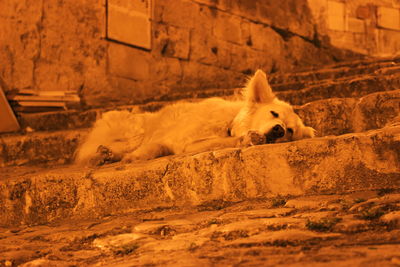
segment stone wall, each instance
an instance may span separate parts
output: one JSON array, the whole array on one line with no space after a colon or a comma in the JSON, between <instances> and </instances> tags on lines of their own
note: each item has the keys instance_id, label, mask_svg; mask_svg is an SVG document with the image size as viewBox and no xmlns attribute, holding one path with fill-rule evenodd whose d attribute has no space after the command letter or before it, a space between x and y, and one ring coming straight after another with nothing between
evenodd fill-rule
<instances>
[{"instance_id":1,"label":"stone wall","mask_svg":"<svg viewBox=\"0 0 400 267\"><path fill-rule=\"evenodd\" d=\"M298 67L329 63L339 59L344 55L326 45L318 34L307 0L252 0L152 0L151 49L142 49L107 39L106 0L69 1L65 0L1 0L0 6L0 74L9 89L60 90L78 90L84 102L89 106L99 106L138 103L177 93L214 88L228 88L241 86L246 76L259 67L268 72L284 71ZM114 22L126 27L126 22L122 19ZM119 10L125 11L123 5L126 0L115 0L123 4ZM133 13L127 10L128 17Z\"/></svg>"},{"instance_id":2,"label":"stone wall","mask_svg":"<svg viewBox=\"0 0 400 267\"><path fill-rule=\"evenodd\" d=\"M341 48L349 49L362 54L382 57L389 56L400 55L400 0L308 0L312 12L317 22L319 32L329 36L332 45Z\"/></svg>"}]
</instances>

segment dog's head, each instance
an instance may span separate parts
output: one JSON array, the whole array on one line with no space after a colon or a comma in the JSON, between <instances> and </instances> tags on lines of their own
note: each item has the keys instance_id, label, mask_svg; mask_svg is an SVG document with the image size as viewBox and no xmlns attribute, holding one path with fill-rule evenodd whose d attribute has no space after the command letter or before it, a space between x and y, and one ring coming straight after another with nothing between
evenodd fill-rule
<instances>
[{"instance_id":1,"label":"dog's head","mask_svg":"<svg viewBox=\"0 0 400 267\"><path fill-rule=\"evenodd\" d=\"M315 129L305 126L300 118L294 111L291 105L278 99L273 92L267 80L266 74L262 70L258 70L255 74L249 81L243 92L246 103L244 107L239 113L234 120L232 130L237 137L245 134L249 131L255 131L266 136L266 143L271 143L298 140L306 138L314 137Z\"/></svg>"}]
</instances>

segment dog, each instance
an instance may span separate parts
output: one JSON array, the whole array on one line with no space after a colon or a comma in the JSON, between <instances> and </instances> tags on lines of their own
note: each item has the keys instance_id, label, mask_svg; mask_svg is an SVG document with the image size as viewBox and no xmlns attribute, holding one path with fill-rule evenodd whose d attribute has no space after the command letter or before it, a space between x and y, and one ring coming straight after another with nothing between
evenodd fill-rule
<instances>
[{"instance_id":1,"label":"dog","mask_svg":"<svg viewBox=\"0 0 400 267\"><path fill-rule=\"evenodd\" d=\"M127 162L147 160L169 155L191 152L195 153L229 147L241 147L297 140L314 137L315 129L305 126L290 104L278 99L273 92L268 82L266 74L261 70L257 70L254 76L250 78L242 92L243 100L239 101L230 101L219 98L212 98L194 103L187 102L173 104L153 113L134 114L128 111L111 111L103 114L102 118L95 123L94 127L78 150L76 162L82 164L99 165L122 160Z\"/></svg>"}]
</instances>

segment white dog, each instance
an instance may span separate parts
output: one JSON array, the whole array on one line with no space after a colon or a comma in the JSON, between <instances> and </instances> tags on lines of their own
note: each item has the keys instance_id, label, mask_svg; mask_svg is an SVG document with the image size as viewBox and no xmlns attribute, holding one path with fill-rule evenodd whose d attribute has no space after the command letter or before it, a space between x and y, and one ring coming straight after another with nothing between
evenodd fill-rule
<instances>
[{"instance_id":1,"label":"white dog","mask_svg":"<svg viewBox=\"0 0 400 267\"><path fill-rule=\"evenodd\" d=\"M291 105L278 99L274 94L263 71L258 70L243 90L244 101L229 101L218 98L213 98L195 103L179 103L167 106L155 113L134 114L127 111L113 111L104 113L101 119L96 122L93 129L78 151L76 159L78 163L99 165L109 162L123 160L128 161L145 160L173 154L178 154L186 152L199 152L214 149L262 144L288 141L314 137L314 128L304 126L300 118L295 114Z\"/></svg>"}]
</instances>

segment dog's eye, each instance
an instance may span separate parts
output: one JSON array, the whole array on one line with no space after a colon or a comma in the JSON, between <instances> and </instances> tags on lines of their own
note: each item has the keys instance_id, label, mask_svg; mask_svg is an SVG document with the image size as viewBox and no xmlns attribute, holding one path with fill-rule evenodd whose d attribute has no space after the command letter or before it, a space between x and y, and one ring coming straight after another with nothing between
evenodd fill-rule
<instances>
[{"instance_id":1,"label":"dog's eye","mask_svg":"<svg viewBox=\"0 0 400 267\"><path fill-rule=\"evenodd\" d=\"M287 132L289 132L291 134L295 133L294 132L292 128L287 128Z\"/></svg>"},{"instance_id":2,"label":"dog's eye","mask_svg":"<svg viewBox=\"0 0 400 267\"><path fill-rule=\"evenodd\" d=\"M279 116L279 114L274 111L270 111L272 115L276 118L280 117Z\"/></svg>"}]
</instances>

